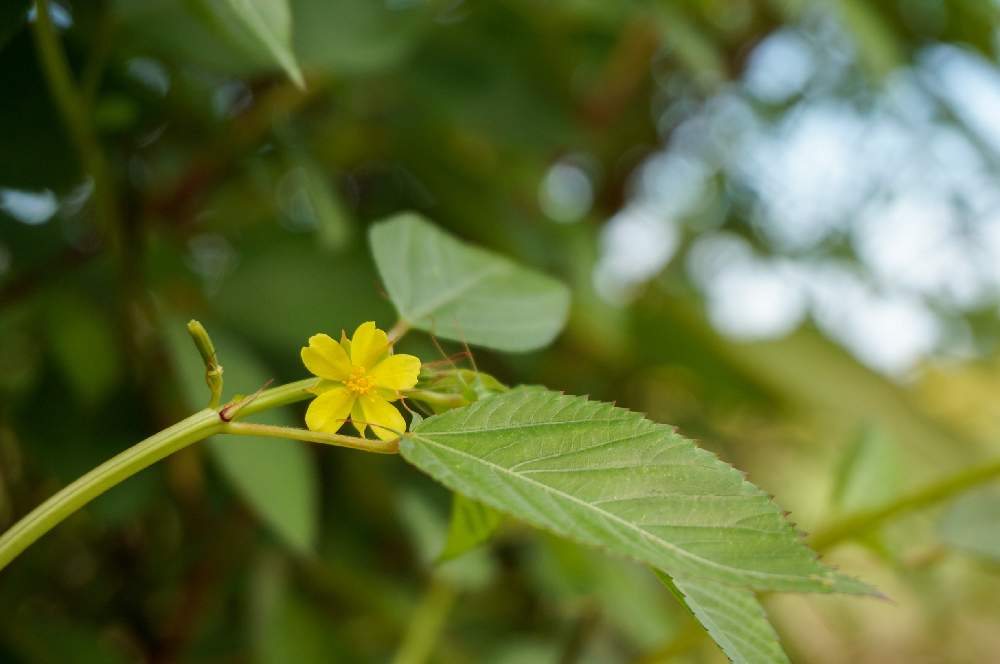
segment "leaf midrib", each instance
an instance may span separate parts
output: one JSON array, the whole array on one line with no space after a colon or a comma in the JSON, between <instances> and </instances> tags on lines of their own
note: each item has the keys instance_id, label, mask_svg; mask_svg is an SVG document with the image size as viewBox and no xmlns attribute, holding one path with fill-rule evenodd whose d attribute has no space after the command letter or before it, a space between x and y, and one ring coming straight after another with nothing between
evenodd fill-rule
<instances>
[{"instance_id":1,"label":"leaf midrib","mask_svg":"<svg viewBox=\"0 0 1000 664\"><path fill-rule=\"evenodd\" d=\"M614 514L600 509L585 501L545 484L511 471L507 468L451 447L447 446L414 432L408 432L407 436L438 448L484 465L512 478L537 487L548 493L558 496L620 524L635 532L645 539L661 545L683 557L696 561L706 566L763 579L783 579L793 581L809 581L807 577L797 575L760 572L733 567L701 557L657 536ZM485 502L492 502L487 499L479 498ZM504 512L504 507L495 507Z\"/></svg>"},{"instance_id":2,"label":"leaf midrib","mask_svg":"<svg viewBox=\"0 0 1000 664\"><path fill-rule=\"evenodd\" d=\"M432 300L425 306L409 313L409 322L415 323L429 316L434 312L450 302L456 299L476 286L487 278L496 274L510 271L510 266L498 262L490 265L470 278L449 290L442 292L440 296Z\"/></svg>"}]
</instances>

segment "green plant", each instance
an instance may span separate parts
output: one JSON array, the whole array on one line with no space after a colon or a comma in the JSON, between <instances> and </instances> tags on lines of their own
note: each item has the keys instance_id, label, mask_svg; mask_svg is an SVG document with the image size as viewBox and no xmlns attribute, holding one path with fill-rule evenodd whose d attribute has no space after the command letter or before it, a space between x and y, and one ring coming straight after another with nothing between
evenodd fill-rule
<instances>
[{"instance_id":1,"label":"green plant","mask_svg":"<svg viewBox=\"0 0 1000 664\"><path fill-rule=\"evenodd\" d=\"M455 492L455 510L444 558L454 558L489 538L505 514L568 538L646 563L655 569L733 660L780 661L784 655L752 591L875 593L874 589L821 565L768 496L732 468L668 427L614 406L537 387L508 388L481 371L424 366L417 381L418 360L409 356L391 356L407 376L397 382L374 382L372 388L401 397L414 408L408 432L386 425L388 404L368 413L345 404L342 415L309 419L310 429L247 421L255 414L322 394L320 376L258 391L221 403L224 369L204 328L194 320L187 326L203 359L210 406L135 445L62 490L0 537L0 568L71 513L119 482L182 448L215 435L286 438L385 454L397 454ZM383 356L409 328L421 329L442 337L504 350L529 350L549 343L567 318L569 292L555 281L452 238L415 215L401 215L372 226L371 239L376 262L400 318L387 338L372 326L342 343L355 359L360 352ZM338 433L348 414L362 435L367 425L377 434L375 440ZM312 345L302 351L308 367L322 367L323 358ZM341 392L367 395L352 384L363 379L351 374ZM323 337L333 350L343 353L335 340ZM368 350L358 350L364 332Z\"/></svg>"}]
</instances>

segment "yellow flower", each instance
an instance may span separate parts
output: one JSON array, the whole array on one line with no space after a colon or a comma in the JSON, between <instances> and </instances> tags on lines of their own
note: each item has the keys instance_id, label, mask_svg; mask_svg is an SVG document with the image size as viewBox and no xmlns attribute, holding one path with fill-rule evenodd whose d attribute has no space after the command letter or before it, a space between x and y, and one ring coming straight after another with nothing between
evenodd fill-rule
<instances>
[{"instance_id":1,"label":"yellow flower","mask_svg":"<svg viewBox=\"0 0 1000 664\"><path fill-rule=\"evenodd\" d=\"M318 334L310 337L308 346L301 349L301 357L308 370L324 380L310 390L318 396L309 404L305 419L309 430L335 433L349 417L357 430L363 435L368 425L380 439L390 440L398 437L398 433L405 430L405 422L399 411L389 403L401 397L399 391L413 387L416 383L421 364L417 357L405 354L390 354L391 346L385 332L377 328L374 322L365 322L357 328L350 341L343 332L339 343L326 334Z\"/></svg>"}]
</instances>

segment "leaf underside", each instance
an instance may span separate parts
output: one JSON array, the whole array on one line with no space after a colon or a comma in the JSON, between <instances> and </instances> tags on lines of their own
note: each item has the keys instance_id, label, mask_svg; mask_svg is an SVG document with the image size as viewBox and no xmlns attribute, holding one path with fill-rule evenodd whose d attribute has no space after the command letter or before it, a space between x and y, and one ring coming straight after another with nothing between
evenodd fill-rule
<instances>
[{"instance_id":1,"label":"leaf underside","mask_svg":"<svg viewBox=\"0 0 1000 664\"><path fill-rule=\"evenodd\" d=\"M673 579L658 570L656 575L670 588L685 607L689 610L731 661L737 664L788 664L788 659L762 605L752 591L708 580L689 580Z\"/></svg>"},{"instance_id":2,"label":"leaf underside","mask_svg":"<svg viewBox=\"0 0 1000 664\"><path fill-rule=\"evenodd\" d=\"M467 244L440 230L417 215L406 213L371 226L370 237L373 254L387 292L402 319L412 326L445 338L511 352L527 351L546 346L563 327L568 313L569 295L565 286L552 278L520 266L501 256Z\"/></svg>"},{"instance_id":3,"label":"leaf underside","mask_svg":"<svg viewBox=\"0 0 1000 664\"><path fill-rule=\"evenodd\" d=\"M821 564L766 494L743 478L741 473L676 433L671 427L646 420L639 414L582 397L568 396L536 387L522 387L425 420L404 436L400 449L404 458L454 491L557 534L647 563L676 577L711 580L731 585L774 591L873 593L872 589Z\"/></svg>"},{"instance_id":4,"label":"leaf underside","mask_svg":"<svg viewBox=\"0 0 1000 664\"><path fill-rule=\"evenodd\" d=\"M452 497L452 505L447 537L441 552L438 556L438 563L456 558L486 542L496 531L502 523L503 516L492 508L480 502L472 500L459 493L454 493Z\"/></svg>"}]
</instances>

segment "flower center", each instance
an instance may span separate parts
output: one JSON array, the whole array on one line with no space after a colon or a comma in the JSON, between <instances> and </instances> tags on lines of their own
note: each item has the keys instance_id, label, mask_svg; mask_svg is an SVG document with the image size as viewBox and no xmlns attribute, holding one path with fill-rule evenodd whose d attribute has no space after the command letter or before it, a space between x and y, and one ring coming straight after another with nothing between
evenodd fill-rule
<instances>
[{"instance_id":1,"label":"flower center","mask_svg":"<svg viewBox=\"0 0 1000 664\"><path fill-rule=\"evenodd\" d=\"M346 387L353 392L359 395L363 395L369 392L375 386L375 382L371 377L367 375L364 367L360 366L354 366L349 376L345 382Z\"/></svg>"}]
</instances>

